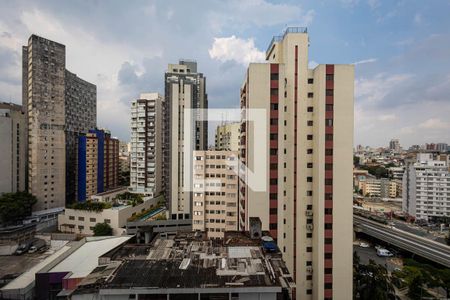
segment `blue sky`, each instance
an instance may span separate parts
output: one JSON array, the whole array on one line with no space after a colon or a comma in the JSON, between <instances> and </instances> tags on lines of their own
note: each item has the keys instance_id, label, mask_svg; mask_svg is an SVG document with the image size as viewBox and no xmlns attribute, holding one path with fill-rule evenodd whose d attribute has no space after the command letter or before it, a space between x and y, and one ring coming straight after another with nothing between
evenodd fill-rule
<instances>
[{"instance_id":1,"label":"blue sky","mask_svg":"<svg viewBox=\"0 0 450 300\"><path fill-rule=\"evenodd\" d=\"M176 62L180 58L192 58L198 61L200 70L206 75L211 108L237 107L239 102L239 90L247 64L261 59L272 36L280 33L286 25L308 26L311 42L309 57L311 63L356 63L355 94L355 143L374 146L387 145L389 139L396 137L406 146L428 142L450 142L450 0L419 1L343 0L295 1L243 0L218 1L40 1L0 1L0 100L21 103L21 45L26 43L28 36L33 33L64 43L67 48L66 67L81 77L96 84L98 89L98 126L110 128L114 135L126 140L129 136L129 103L142 92L156 91L163 92L163 75L168 63Z\"/></svg>"}]
</instances>

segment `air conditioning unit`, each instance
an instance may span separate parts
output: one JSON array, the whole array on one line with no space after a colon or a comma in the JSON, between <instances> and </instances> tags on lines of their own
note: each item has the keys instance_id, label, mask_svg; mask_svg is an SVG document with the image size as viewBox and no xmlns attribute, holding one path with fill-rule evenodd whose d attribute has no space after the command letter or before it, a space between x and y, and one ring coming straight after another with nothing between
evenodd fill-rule
<instances>
[{"instance_id":1,"label":"air conditioning unit","mask_svg":"<svg viewBox=\"0 0 450 300\"><path fill-rule=\"evenodd\" d=\"M311 210L306 210L305 215L308 216L313 216L313 211Z\"/></svg>"},{"instance_id":2,"label":"air conditioning unit","mask_svg":"<svg viewBox=\"0 0 450 300\"><path fill-rule=\"evenodd\" d=\"M312 231L314 226L312 225L314 224L308 224L307 223L306 228L308 231Z\"/></svg>"},{"instance_id":3,"label":"air conditioning unit","mask_svg":"<svg viewBox=\"0 0 450 300\"><path fill-rule=\"evenodd\" d=\"M307 273L311 273L309 274L313 273L313 267L311 266L307 266L306 269Z\"/></svg>"}]
</instances>

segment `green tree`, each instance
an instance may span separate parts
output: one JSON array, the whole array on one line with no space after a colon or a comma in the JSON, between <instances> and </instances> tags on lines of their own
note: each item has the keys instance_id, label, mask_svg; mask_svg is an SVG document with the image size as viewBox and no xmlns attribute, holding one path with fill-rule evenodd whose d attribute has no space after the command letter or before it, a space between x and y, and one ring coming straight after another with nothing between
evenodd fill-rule
<instances>
[{"instance_id":1,"label":"green tree","mask_svg":"<svg viewBox=\"0 0 450 300\"><path fill-rule=\"evenodd\" d=\"M37 202L37 198L31 194L24 192L18 192L14 193L5 193L0 196L0 223L5 224L3 225L13 224L21 220L27 216L31 215L32 210L32 206Z\"/></svg>"},{"instance_id":2,"label":"green tree","mask_svg":"<svg viewBox=\"0 0 450 300\"><path fill-rule=\"evenodd\" d=\"M105 223L97 223L94 227L93 232L94 230L94 236L111 236L112 234L112 229L110 225L108 223L104 222Z\"/></svg>"},{"instance_id":3,"label":"green tree","mask_svg":"<svg viewBox=\"0 0 450 300\"><path fill-rule=\"evenodd\" d=\"M370 260L368 265L361 265L357 268L356 283L356 288L354 297L358 299L372 299L385 300L389 299L394 293L394 289L392 283L390 282L388 273L385 267L381 265L377 264L372 260Z\"/></svg>"}]
</instances>

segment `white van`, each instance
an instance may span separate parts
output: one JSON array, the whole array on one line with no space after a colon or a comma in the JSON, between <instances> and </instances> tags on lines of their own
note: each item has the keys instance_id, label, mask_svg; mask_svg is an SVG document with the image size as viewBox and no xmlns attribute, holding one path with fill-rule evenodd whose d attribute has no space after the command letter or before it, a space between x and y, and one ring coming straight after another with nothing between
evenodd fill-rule
<instances>
[{"instance_id":1,"label":"white van","mask_svg":"<svg viewBox=\"0 0 450 300\"><path fill-rule=\"evenodd\" d=\"M378 248L377 251L377 256L384 257L392 257L393 255L389 250L381 248Z\"/></svg>"}]
</instances>

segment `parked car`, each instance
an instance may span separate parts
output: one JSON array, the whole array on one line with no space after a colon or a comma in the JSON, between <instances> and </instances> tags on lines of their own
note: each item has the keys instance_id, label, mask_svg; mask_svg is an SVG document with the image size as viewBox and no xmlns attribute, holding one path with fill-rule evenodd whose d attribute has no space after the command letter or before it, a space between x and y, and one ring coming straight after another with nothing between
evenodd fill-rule
<instances>
[{"instance_id":1,"label":"parked car","mask_svg":"<svg viewBox=\"0 0 450 300\"><path fill-rule=\"evenodd\" d=\"M15 254L17 255L21 255L27 252L29 249L31 245L31 243L26 243L19 245L20 246L16 249Z\"/></svg>"},{"instance_id":2,"label":"parked car","mask_svg":"<svg viewBox=\"0 0 450 300\"><path fill-rule=\"evenodd\" d=\"M370 248L370 245L368 243L364 242L360 242L359 246L362 248Z\"/></svg>"},{"instance_id":3,"label":"parked car","mask_svg":"<svg viewBox=\"0 0 450 300\"><path fill-rule=\"evenodd\" d=\"M28 251L28 253L34 253L45 248L46 247L46 243L45 241L41 239L36 239L31 246Z\"/></svg>"},{"instance_id":4,"label":"parked car","mask_svg":"<svg viewBox=\"0 0 450 300\"><path fill-rule=\"evenodd\" d=\"M381 248L378 248L377 251L377 256L382 257L392 257L393 255L389 250Z\"/></svg>"}]
</instances>

